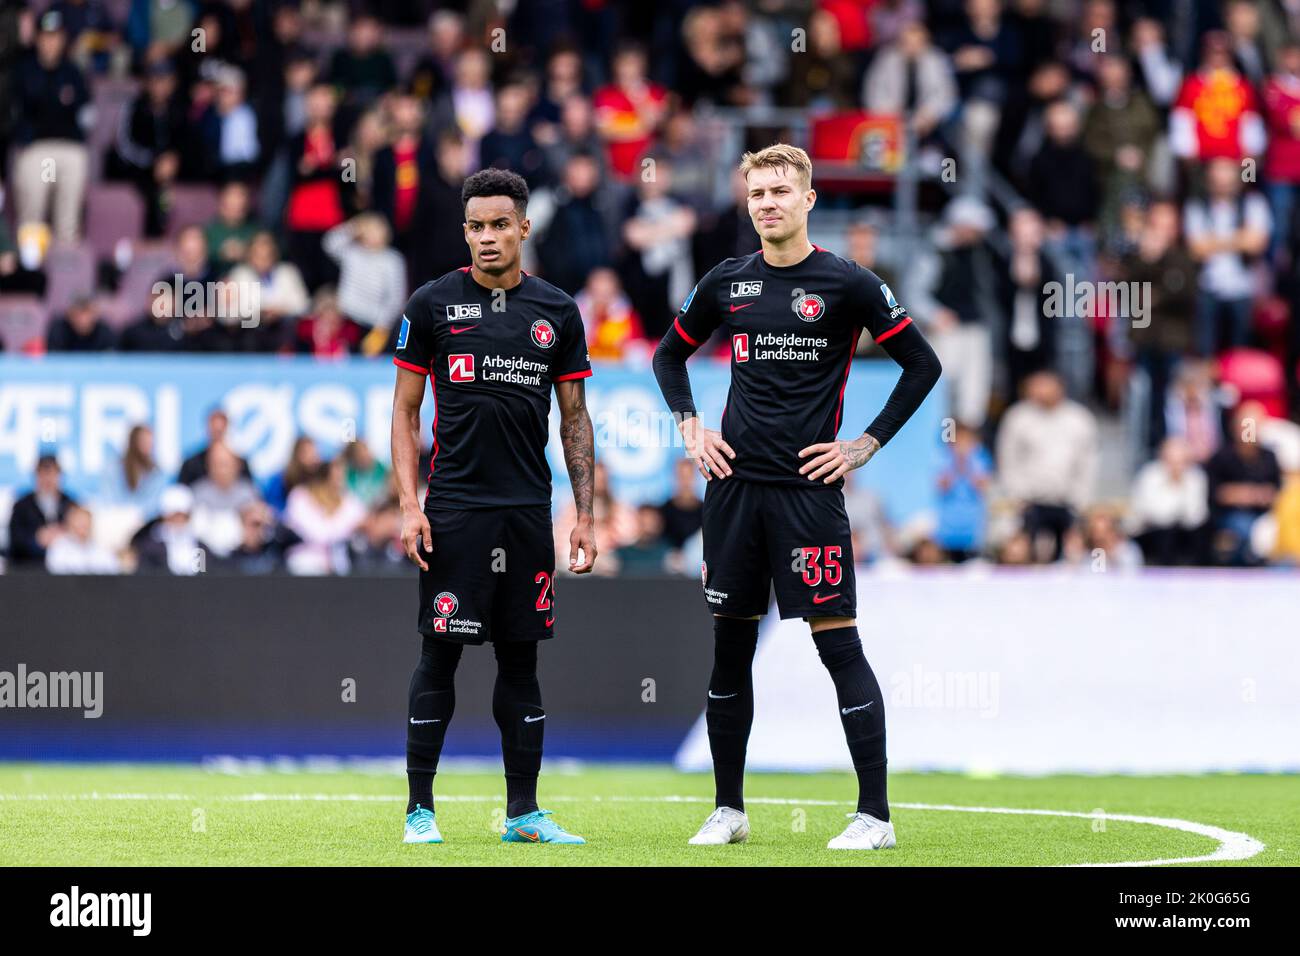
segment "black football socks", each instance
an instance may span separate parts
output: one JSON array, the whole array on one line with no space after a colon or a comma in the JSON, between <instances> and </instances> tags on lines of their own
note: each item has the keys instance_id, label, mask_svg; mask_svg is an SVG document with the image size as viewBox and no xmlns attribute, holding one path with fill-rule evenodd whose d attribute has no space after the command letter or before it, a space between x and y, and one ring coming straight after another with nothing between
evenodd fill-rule
<instances>
[{"instance_id":1,"label":"black football socks","mask_svg":"<svg viewBox=\"0 0 1300 956\"><path fill-rule=\"evenodd\" d=\"M844 627L820 631L812 635L819 655L834 682L843 727L859 785L858 810L883 821L889 821L887 794L884 700L878 682L865 657L856 627Z\"/></svg>"},{"instance_id":2,"label":"black football socks","mask_svg":"<svg viewBox=\"0 0 1300 956\"><path fill-rule=\"evenodd\" d=\"M499 667L493 695L493 714L501 733L507 797L507 816L512 818L537 810L536 790L543 749L545 713L542 707L537 668L537 641L528 640L515 642L496 642L493 647Z\"/></svg>"},{"instance_id":3,"label":"black football socks","mask_svg":"<svg viewBox=\"0 0 1300 956\"><path fill-rule=\"evenodd\" d=\"M706 721L715 777L715 805L744 811L743 781L747 744L754 717L752 665L756 650L759 621L753 620L714 616L715 635L714 664L709 685L706 712Z\"/></svg>"},{"instance_id":4,"label":"black football socks","mask_svg":"<svg viewBox=\"0 0 1300 956\"><path fill-rule=\"evenodd\" d=\"M423 642L421 656L410 683L407 734L408 815L417 805L433 810L432 786L444 740L455 707L454 676L464 648L461 644L425 636Z\"/></svg>"}]
</instances>

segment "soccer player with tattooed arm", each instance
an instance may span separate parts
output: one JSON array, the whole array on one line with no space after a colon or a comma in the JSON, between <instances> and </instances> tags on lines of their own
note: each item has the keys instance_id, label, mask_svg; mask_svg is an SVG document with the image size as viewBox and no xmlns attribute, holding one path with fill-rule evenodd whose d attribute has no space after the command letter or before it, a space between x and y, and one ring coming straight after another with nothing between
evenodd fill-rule
<instances>
[{"instance_id":1,"label":"soccer player with tattooed arm","mask_svg":"<svg viewBox=\"0 0 1300 956\"><path fill-rule=\"evenodd\" d=\"M816 201L810 157L799 147L779 143L743 157L739 168L747 183L748 211L761 241L760 252L723 261L699 280L655 352L653 367L664 398L677 419L688 452L708 481L703 511L703 593L714 618L714 663L708 687L706 720L715 777L715 809L689 843L711 845L743 842L751 832L743 800L744 763L754 710L752 672L760 617L766 613L773 585L781 619L806 619L818 654L834 683L841 720L858 781L858 804L845 830L827 844L832 849L883 849L897 845L887 800L884 699L878 682L866 659L856 625L857 601L851 533L842 490L844 475L865 465L915 412L940 377L940 361L888 286L873 272L810 243L807 218ZM845 388L859 337L864 330L902 368L901 376L879 414L856 439L839 441ZM708 429L697 417L685 361L721 328L731 345L731 383L719 430Z\"/></svg>"},{"instance_id":2,"label":"soccer player with tattooed arm","mask_svg":"<svg viewBox=\"0 0 1300 956\"><path fill-rule=\"evenodd\" d=\"M465 646L492 642L498 668L491 708L501 733L507 803L502 842L580 844L585 840L564 830L536 801L545 722L537 671L537 643L552 637L557 613L551 507L551 474L546 458L551 389L561 409L560 435L578 516L570 538L569 571L590 573L597 556L593 518L594 444L583 379L591 375L582 320L574 300L554 286L520 270L520 250L530 231L526 182L513 172L489 168L467 178L462 189L464 232L473 264L425 284L410 299L398 330L391 456L401 504L403 544L420 577L417 625L424 645L409 687L407 735L408 801L404 843L442 843L434 812L433 781L455 703L454 676ZM425 380L433 390L432 459L423 507L416 491Z\"/></svg>"}]
</instances>

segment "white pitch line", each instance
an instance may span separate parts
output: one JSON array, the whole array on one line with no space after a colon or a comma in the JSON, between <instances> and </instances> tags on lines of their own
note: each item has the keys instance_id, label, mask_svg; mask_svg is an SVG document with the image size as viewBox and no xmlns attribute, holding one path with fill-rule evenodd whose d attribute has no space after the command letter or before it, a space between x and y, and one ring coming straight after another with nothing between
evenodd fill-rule
<instances>
[{"instance_id":1,"label":"white pitch line","mask_svg":"<svg viewBox=\"0 0 1300 956\"><path fill-rule=\"evenodd\" d=\"M1062 817L1153 825L1215 839L1220 844L1212 853L1198 856L1135 861L1071 864L1084 867L1141 867L1198 863L1214 863L1249 859L1263 851L1267 845L1248 834L1182 819L1122 814L1035 809L896 802L891 807L911 810ZM375 794L295 793L252 793L202 797L178 793L147 793L91 792L84 794L0 794L0 801L146 801L151 800L201 802L404 802L406 798L397 795ZM546 798L551 802L630 802L712 804L712 798L690 795L665 795L653 797L623 796L600 797L555 796ZM787 798L755 797L746 799L751 804L793 806L844 806L844 801ZM482 803L504 801L504 795L438 795L438 802Z\"/></svg>"},{"instance_id":2,"label":"white pitch line","mask_svg":"<svg viewBox=\"0 0 1300 956\"><path fill-rule=\"evenodd\" d=\"M907 809L999 814L1055 816L1153 825L1195 834L1217 840L1219 845L1213 853L1202 856L1108 863L1085 863L1072 865L1085 867L1150 866L1231 861L1248 859L1263 851L1267 845L1247 834L1222 828L1180 819L1122 814L1033 809L978 807L908 803L899 803L891 805Z\"/></svg>"}]
</instances>

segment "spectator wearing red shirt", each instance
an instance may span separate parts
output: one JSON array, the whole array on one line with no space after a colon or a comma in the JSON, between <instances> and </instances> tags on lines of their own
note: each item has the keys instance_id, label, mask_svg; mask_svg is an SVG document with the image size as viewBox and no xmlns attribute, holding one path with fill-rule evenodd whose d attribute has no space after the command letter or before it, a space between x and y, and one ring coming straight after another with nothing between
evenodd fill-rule
<instances>
[{"instance_id":1,"label":"spectator wearing red shirt","mask_svg":"<svg viewBox=\"0 0 1300 956\"><path fill-rule=\"evenodd\" d=\"M871 21L872 8L878 5L878 0L821 0L819 6L834 17L838 24L841 43L844 50L854 52L865 51L872 47L874 40Z\"/></svg>"},{"instance_id":2,"label":"spectator wearing red shirt","mask_svg":"<svg viewBox=\"0 0 1300 956\"><path fill-rule=\"evenodd\" d=\"M648 81L646 73L646 54L638 44L625 44L616 53L612 64L614 82L597 90L593 98L598 128L607 145L609 164L616 175L625 179L630 178L638 171L637 162L649 146L666 109L666 94L663 88Z\"/></svg>"},{"instance_id":3,"label":"spectator wearing red shirt","mask_svg":"<svg viewBox=\"0 0 1300 956\"><path fill-rule=\"evenodd\" d=\"M1266 143L1266 133L1252 88L1236 69L1232 59L1230 41L1226 34L1216 31L1205 34L1200 70L1185 79L1170 114L1170 144L1175 155L1202 163L1217 158L1240 159L1245 156L1260 155Z\"/></svg>"},{"instance_id":4,"label":"spectator wearing red shirt","mask_svg":"<svg viewBox=\"0 0 1300 956\"><path fill-rule=\"evenodd\" d=\"M299 266L306 284L312 290L337 278L337 270L322 250L321 241L323 234L346 219L344 186L334 122L337 105L336 95L331 85L319 84L309 89L304 106L306 120L304 130L289 142L289 155L292 166L292 184L285 213L290 258Z\"/></svg>"},{"instance_id":5,"label":"spectator wearing red shirt","mask_svg":"<svg viewBox=\"0 0 1300 956\"><path fill-rule=\"evenodd\" d=\"M325 287L316 296L311 314L302 318L296 327L296 351L300 354L308 354L317 358L334 359L343 358L357 351L362 335L362 328L347 319L339 309L336 295L332 288Z\"/></svg>"},{"instance_id":6,"label":"spectator wearing red shirt","mask_svg":"<svg viewBox=\"0 0 1300 956\"><path fill-rule=\"evenodd\" d=\"M411 263L418 252L418 246L429 241L429 223L420 220L416 215L423 198L433 187L437 172L437 158L433 144L424 137L425 111L422 102L412 94L402 94L393 98L390 107L390 116L394 134L393 142L375 153L372 186L372 207L387 218L392 231L394 247ZM407 281L414 287L424 280L411 273ZM416 229L417 221L422 228Z\"/></svg>"},{"instance_id":7,"label":"spectator wearing red shirt","mask_svg":"<svg viewBox=\"0 0 1300 956\"><path fill-rule=\"evenodd\" d=\"M1274 225L1269 258L1275 258L1278 252L1289 247L1293 235L1292 212L1295 192L1300 182L1300 43L1289 41L1279 51L1278 68L1265 83L1262 96L1268 131L1269 145L1264 174L1266 190L1273 212Z\"/></svg>"}]
</instances>

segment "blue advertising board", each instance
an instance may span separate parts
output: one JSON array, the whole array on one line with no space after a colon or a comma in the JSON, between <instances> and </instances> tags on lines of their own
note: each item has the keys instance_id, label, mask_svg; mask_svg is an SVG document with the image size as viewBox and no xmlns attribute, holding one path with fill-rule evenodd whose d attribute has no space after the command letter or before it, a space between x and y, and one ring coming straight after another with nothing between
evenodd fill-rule
<instances>
[{"instance_id":1,"label":"blue advertising board","mask_svg":"<svg viewBox=\"0 0 1300 956\"><path fill-rule=\"evenodd\" d=\"M263 480L284 466L297 435L308 434L328 457L353 438L367 443L381 461L388 462L394 368L386 359L329 361L293 356L107 356L0 357L0 486L20 494L31 486L34 463L44 451L58 454L71 493L93 499L106 470L116 466L131 426L141 422L153 426L156 458L163 470L174 475L185 457L204 445L206 412L219 405L229 413L229 443L248 460L255 477ZM644 363L596 363L594 376L586 381L599 458L609 467L614 494L630 503L659 502L670 494L674 462L684 453L649 366ZM892 518L901 521L930 506L940 452L941 402L932 394L913 420L854 480L879 492ZM847 382L841 437L857 437L881 407L898 377L898 368L887 360L858 360ZM705 422L717 426L726 398L730 372L725 361L700 357L690 363L694 393ZM550 455L557 499L569 494L558 431L558 412L552 409ZM427 427L433 420L432 398L428 396L421 416Z\"/></svg>"}]
</instances>

